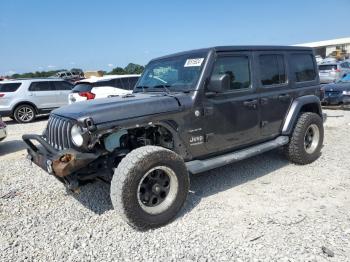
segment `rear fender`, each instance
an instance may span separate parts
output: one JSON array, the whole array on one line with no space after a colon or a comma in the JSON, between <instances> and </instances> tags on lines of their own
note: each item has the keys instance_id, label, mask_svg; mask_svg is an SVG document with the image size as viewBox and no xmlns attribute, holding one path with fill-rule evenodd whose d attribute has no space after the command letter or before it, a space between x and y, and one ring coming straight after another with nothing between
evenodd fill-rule
<instances>
[{"instance_id":1,"label":"rear fender","mask_svg":"<svg viewBox=\"0 0 350 262\"><path fill-rule=\"evenodd\" d=\"M290 135L293 131L295 125L301 112L312 112L316 113L322 117L322 112L321 105L319 97L318 97L314 95L306 95L308 96L303 96L295 99L290 107L282 128L282 135Z\"/></svg>"}]
</instances>

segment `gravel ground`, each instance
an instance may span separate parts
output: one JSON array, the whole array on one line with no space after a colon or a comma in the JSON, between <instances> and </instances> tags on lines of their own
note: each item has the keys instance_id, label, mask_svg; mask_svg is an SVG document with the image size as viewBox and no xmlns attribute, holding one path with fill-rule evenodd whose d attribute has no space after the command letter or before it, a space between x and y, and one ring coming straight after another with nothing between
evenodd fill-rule
<instances>
[{"instance_id":1,"label":"gravel ground","mask_svg":"<svg viewBox=\"0 0 350 262\"><path fill-rule=\"evenodd\" d=\"M175 221L162 228L145 232L139 232L132 229L113 211L109 196L109 186L101 182L85 185L78 196L67 192L62 184L42 171L37 166L30 167L25 160L24 146L20 140L21 134L29 132L40 133L46 124L46 119L31 124L21 125L8 121L9 138L0 144L0 261L7 261L89 261L93 260L106 261L141 261L189 260L204 261L350 261L350 202L349 198L350 182L350 134L350 111L336 111L326 110L328 118L325 128L325 140L322 157L309 166L298 166L288 163L279 150L274 151L200 175L191 177L191 190L185 206Z\"/></svg>"}]
</instances>

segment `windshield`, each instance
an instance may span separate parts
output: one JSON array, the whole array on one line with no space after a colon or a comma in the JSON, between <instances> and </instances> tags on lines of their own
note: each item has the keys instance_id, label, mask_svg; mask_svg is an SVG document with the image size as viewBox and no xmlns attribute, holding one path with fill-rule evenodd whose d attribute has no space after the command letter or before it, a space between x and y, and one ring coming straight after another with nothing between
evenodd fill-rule
<instances>
[{"instance_id":1,"label":"windshield","mask_svg":"<svg viewBox=\"0 0 350 262\"><path fill-rule=\"evenodd\" d=\"M343 77L343 78L338 81L340 82L349 82L350 84L350 74L347 75Z\"/></svg>"},{"instance_id":2,"label":"windshield","mask_svg":"<svg viewBox=\"0 0 350 262\"><path fill-rule=\"evenodd\" d=\"M194 53L192 54L182 55L154 61L150 62L146 67L143 74L135 87L134 92L149 92L160 91L173 92L184 92L194 90L202 69L205 62L206 53Z\"/></svg>"}]
</instances>

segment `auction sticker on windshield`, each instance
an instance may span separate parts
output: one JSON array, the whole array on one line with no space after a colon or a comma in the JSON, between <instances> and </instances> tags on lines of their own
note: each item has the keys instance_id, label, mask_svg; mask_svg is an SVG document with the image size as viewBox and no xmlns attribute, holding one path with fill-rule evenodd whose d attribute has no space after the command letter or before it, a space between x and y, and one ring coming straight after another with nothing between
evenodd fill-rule
<instances>
[{"instance_id":1,"label":"auction sticker on windshield","mask_svg":"<svg viewBox=\"0 0 350 262\"><path fill-rule=\"evenodd\" d=\"M187 59L185 64L184 67L194 67L201 66L201 65L204 60L204 58L194 58L192 59Z\"/></svg>"}]
</instances>

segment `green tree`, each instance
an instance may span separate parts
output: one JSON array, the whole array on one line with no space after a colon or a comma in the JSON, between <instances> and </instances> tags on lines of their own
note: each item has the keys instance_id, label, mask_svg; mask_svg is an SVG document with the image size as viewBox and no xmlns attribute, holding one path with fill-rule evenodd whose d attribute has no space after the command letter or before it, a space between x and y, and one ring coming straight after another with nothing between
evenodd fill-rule
<instances>
[{"instance_id":1,"label":"green tree","mask_svg":"<svg viewBox=\"0 0 350 262\"><path fill-rule=\"evenodd\" d=\"M113 75L121 75L126 74L123 68L119 67L117 67L113 69L109 72L106 74Z\"/></svg>"},{"instance_id":2,"label":"green tree","mask_svg":"<svg viewBox=\"0 0 350 262\"><path fill-rule=\"evenodd\" d=\"M124 70L126 73L127 74L141 74L143 72L144 68L143 66L137 64L131 63L129 63L124 69Z\"/></svg>"}]
</instances>

